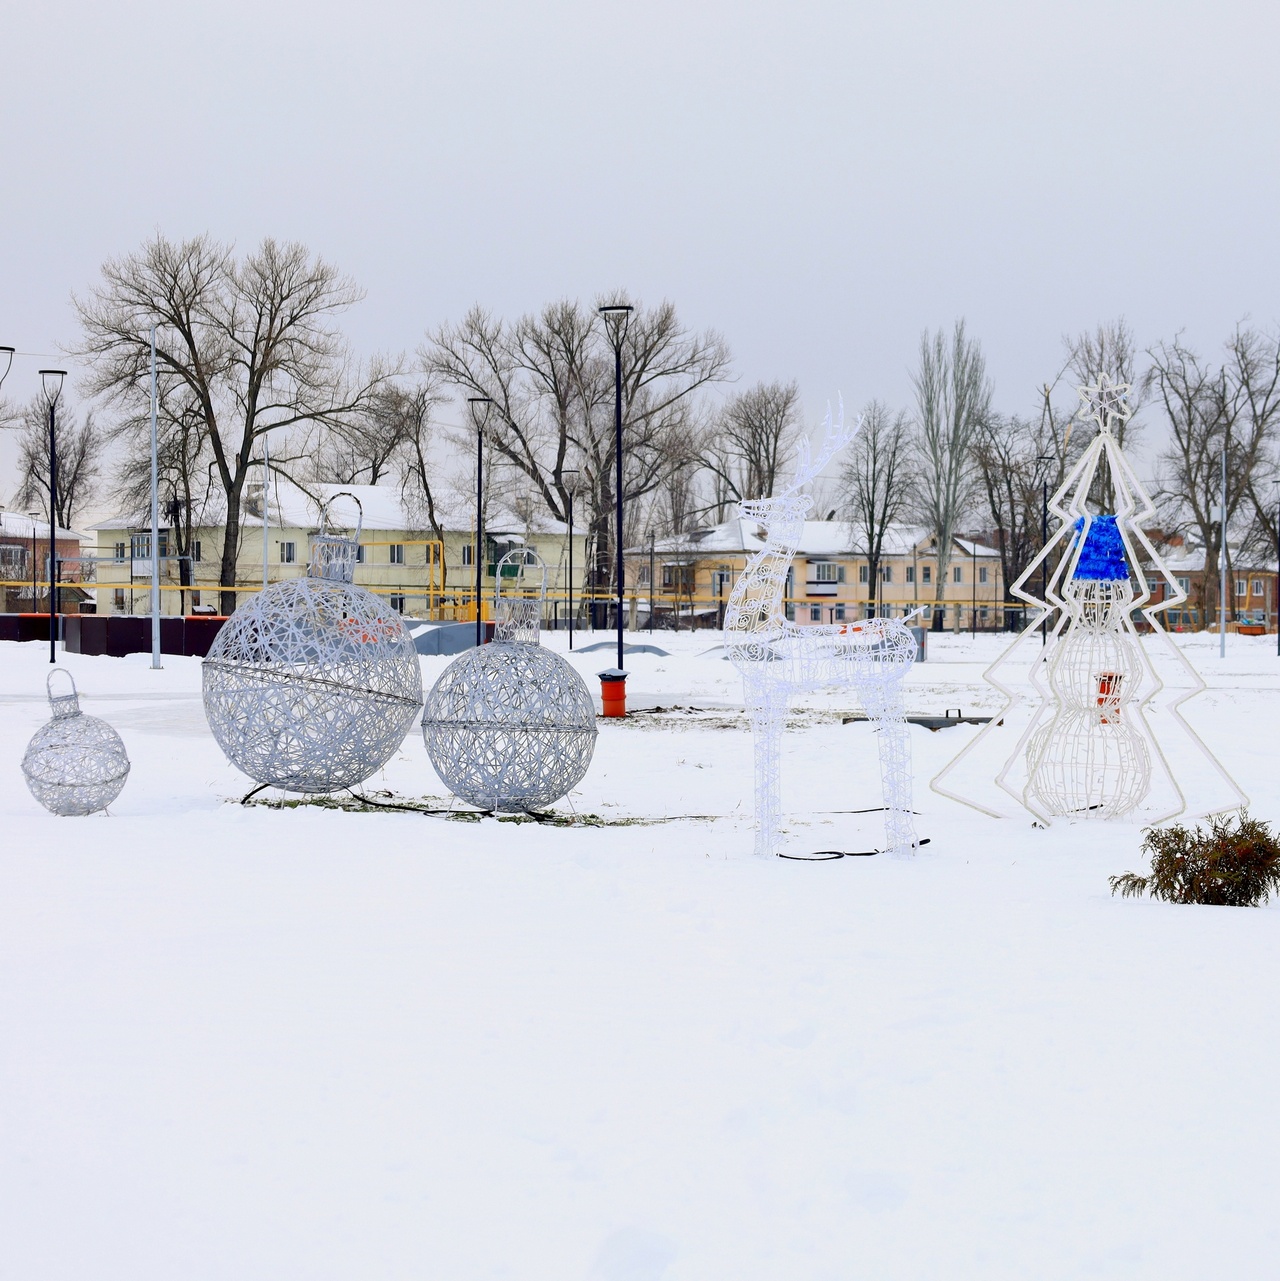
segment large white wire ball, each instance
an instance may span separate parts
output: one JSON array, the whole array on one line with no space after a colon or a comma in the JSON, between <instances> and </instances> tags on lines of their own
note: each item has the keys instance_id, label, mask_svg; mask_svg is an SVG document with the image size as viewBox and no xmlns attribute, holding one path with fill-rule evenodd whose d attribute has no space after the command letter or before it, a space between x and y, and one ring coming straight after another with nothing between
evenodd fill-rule
<instances>
[{"instance_id":1,"label":"large white wire ball","mask_svg":"<svg viewBox=\"0 0 1280 1281\"><path fill-rule=\"evenodd\" d=\"M23 773L32 796L48 810L62 816L88 815L107 808L122 791L130 770L130 763L122 739L110 725L98 718L78 713L56 716L37 732L30 742L22 762Z\"/></svg>"},{"instance_id":2,"label":"large white wire ball","mask_svg":"<svg viewBox=\"0 0 1280 1281\"><path fill-rule=\"evenodd\" d=\"M479 809L514 813L540 810L562 798L583 780L592 760L597 733L595 703L582 677L562 658L534 643L494 643L464 653L447 667L426 698L422 722L424 741L435 771L454 794Z\"/></svg>"},{"instance_id":3,"label":"large white wire ball","mask_svg":"<svg viewBox=\"0 0 1280 1281\"><path fill-rule=\"evenodd\" d=\"M421 669L415 647L401 617L373 593L349 582L310 576L274 584L244 602L219 632L203 665L204 706L211 730L226 756L256 782L303 793L322 793L356 785L379 770L401 746L422 701Z\"/></svg>"}]
</instances>

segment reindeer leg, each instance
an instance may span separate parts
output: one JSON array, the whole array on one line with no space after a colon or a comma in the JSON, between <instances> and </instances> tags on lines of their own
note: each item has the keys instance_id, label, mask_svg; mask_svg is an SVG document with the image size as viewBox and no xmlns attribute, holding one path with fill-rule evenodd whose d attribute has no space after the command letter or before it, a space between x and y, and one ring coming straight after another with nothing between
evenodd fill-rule
<instances>
[{"instance_id":1,"label":"reindeer leg","mask_svg":"<svg viewBox=\"0 0 1280 1281\"><path fill-rule=\"evenodd\" d=\"M870 672L856 679L860 698L868 715L876 726L885 818L886 850L895 854L909 854L917 845L912 809L912 778L910 746L901 679L885 679L883 672Z\"/></svg>"},{"instance_id":2,"label":"reindeer leg","mask_svg":"<svg viewBox=\"0 0 1280 1281\"><path fill-rule=\"evenodd\" d=\"M781 814L780 799L780 742L785 723L786 698L777 687L766 685L747 691L747 701L752 724L755 764L755 809L756 821L755 854L762 856L774 855L777 847Z\"/></svg>"}]
</instances>

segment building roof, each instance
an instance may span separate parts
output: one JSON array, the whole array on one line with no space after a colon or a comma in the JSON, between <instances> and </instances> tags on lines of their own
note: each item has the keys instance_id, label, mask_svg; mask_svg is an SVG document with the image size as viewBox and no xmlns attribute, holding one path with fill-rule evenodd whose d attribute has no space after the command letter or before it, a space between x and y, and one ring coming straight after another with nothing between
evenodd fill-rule
<instances>
[{"instance_id":1,"label":"building roof","mask_svg":"<svg viewBox=\"0 0 1280 1281\"><path fill-rule=\"evenodd\" d=\"M339 528L353 528L357 517L357 505L337 495L354 495L362 510L362 526L365 533L423 529L426 517L407 511L400 487L387 485L349 485L325 483L308 486L310 494L285 477L273 474L268 518L271 526L316 529L320 523L320 500L332 500L331 515ZM495 537L532 533L564 536L568 525L536 512L527 519L498 505L486 513L486 532ZM455 533L475 529L474 507L446 494L435 505L442 529ZM141 530L149 527L149 519L138 520L118 515L93 525L92 530ZM196 522L204 529L223 524L223 505L220 497ZM244 528L261 528L261 516L242 508L241 523ZM259 505L256 486L252 496L254 509Z\"/></svg>"},{"instance_id":2,"label":"building roof","mask_svg":"<svg viewBox=\"0 0 1280 1281\"><path fill-rule=\"evenodd\" d=\"M753 554L764 548L764 532L759 522L738 516L714 526L657 540L654 544L655 553L665 555ZM867 555L858 545L859 537L848 521L805 521L797 554L807 558ZM905 556L925 547L930 541L930 534L922 527L896 523L886 530L882 546L882 556ZM952 540L956 551L966 557L999 558L998 549L957 537ZM628 549L631 554L646 552L649 548L639 546Z\"/></svg>"},{"instance_id":3,"label":"building roof","mask_svg":"<svg viewBox=\"0 0 1280 1281\"><path fill-rule=\"evenodd\" d=\"M18 512L0 510L0 536L30 540L34 536L37 540L49 538L49 523ZM56 539L83 541L85 536L76 531L59 526L56 531Z\"/></svg>"}]
</instances>

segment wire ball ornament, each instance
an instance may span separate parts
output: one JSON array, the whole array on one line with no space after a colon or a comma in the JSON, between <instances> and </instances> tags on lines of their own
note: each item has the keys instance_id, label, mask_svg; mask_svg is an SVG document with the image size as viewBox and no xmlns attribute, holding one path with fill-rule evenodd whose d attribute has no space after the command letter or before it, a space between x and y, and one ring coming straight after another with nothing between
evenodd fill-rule
<instances>
[{"instance_id":1,"label":"wire ball ornament","mask_svg":"<svg viewBox=\"0 0 1280 1281\"><path fill-rule=\"evenodd\" d=\"M81 713L74 680L66 669L56 668L49 673L46 684L53 718L34 735L22 760L22 770L32 796L50 812L63 816L88 815L105 809L120 795L130 771L130 761L119 734L106 721ZM55 695L52 681L58 676L65 677L69 691Z\"/></svg>"},{"instance_id":2,"label":"wire ball ornament","mask_svg":"<svg viewBox=\"0 0 1280 1281\"><path fill-rule=\"evenodd\" d=\"M1161 625L1160 613L1185 601L1186 595L1143 527L1156 518L1156 508L1121 449L1116 431L1129 417L1128 386L1103 375L1097 385L1080 388L1079 420L1096 424L1097 434L1047 504L1060 524L1010 589L1011 596L1037 608L1035 616L983 676L1006 699L1000 711L931 782L932 790L996 817L1003 817L1001 792L1046 824L1056 818L1117 820L1142 809L1144 822L1158 823L1188 812L1188 793L1224 783L1233 807L1248 799L1182 715L1179 706L1206 686ZM1041 598L1028 589L1056 555ZM1002 760L992 781L981 765L993 757ZM1218 796L1199 813L1225 808ZM1144 642L1136 627L1139 617L1149 630ZM1101 494L1115 511L1097 511Z\"/></svg>"},{"instance_id":3,"label":"wire ball ornament","mask_svg":"<svg viewBox=\"0 0 1280 1281\"><path fill-rule=\"evenodd\" d=\"M362 524L362 511L352 538L330 531L327 503L322 507L320 532L313 537L307 576L271 585L242 604L220 630L203 664L204 707L213 735L230 761L257 783L303 793L324 793L360 784L388 762L403 743L422 700L421 668L413 642L400 615L379 597L352 582Z\"/></svg>"},{"instance_id":4,"label":"wire ball ornament","mask_svg":"<svg viewBox=\"0 0 1280 1281\"><path fill-rule=\"evenodd\" d=\"M423 738L433 767L451 792L477 809L513 813L541 810L562 798L581 782L590 767L597 735L595 703L582 677L563 658L540 647L539 633L546 581L546 566L529 550L506 554L496 567L494 641L462 654L448 666L427 696L422 721ZM534 567L542 572L540 588L515 595L501 591L505 576L519 577Z\"/></svg>"}]
</instances>

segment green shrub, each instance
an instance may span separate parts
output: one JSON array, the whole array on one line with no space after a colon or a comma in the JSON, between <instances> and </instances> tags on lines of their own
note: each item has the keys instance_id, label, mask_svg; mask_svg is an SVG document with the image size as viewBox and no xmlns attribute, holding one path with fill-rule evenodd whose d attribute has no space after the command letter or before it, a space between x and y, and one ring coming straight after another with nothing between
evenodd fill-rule
<instances>
[{"instance_id":1,"label":"green shrub","mask_svg":"<svg viewBox=\"0 0 1280 1281\"><path fill-rule=\"evenodd\" d=\"M1235 906L1256 906L1267 901L1272 892L1280 889L1280 845L1266 824L1250 818L1245 811L1236 818L1210 818L1207 828L1176 825L1145 830L1143 848L1150 858L1151 872L1145 877L1130 872L1110 878L1111 893L1137 897L1149 892L1153 898L1169 902Z\"/></svg>"}]
</instances>

